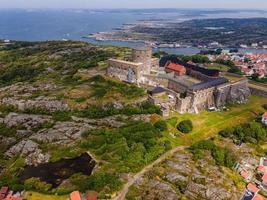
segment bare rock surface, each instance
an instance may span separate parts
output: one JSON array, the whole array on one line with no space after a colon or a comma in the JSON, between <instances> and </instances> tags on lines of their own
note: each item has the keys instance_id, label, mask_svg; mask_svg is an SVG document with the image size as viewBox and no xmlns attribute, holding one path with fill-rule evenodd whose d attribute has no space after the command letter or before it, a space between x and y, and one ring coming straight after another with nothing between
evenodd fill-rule
<instances>
[{"instance_id":1,"label":"bare rock surface","mask_svg":"<svg viewBox=\"0 0 267 200\"><path fill-rule=\"evenodd\" d=\"M51 112L59 111L68 109L68 105L64 102L60 100L58 100L54 98L42 97L43 96L33 99L29 99L27 100L15 97L7 97L3 98L0 102L0 104L10 105L14 106L20 110L24 110L36 108L45 109L50 111Z\"/></svg>"},{"instance_id":2,"label":"bare rock surface","mask_svg":"<svg viewBox=\"0 0 267 200\"><path fill-rule=\"evenodd\" d=\"M52 128L41 130L30 137L30 139L34 139L41 142L59 144L63 145L67 145L72 143L80 139L83 132L89 129L94 129L95 127L86 123L66 122L57 122Z\"/></svg>"},{"instance_id":3,"label":"bare rock surface","mask_svg":"<svg viewBox=\"0 0 267 200\"><path fill-rule=\"evenodd\" d=\"M10 127L16 127L20 125L22 125L29 130L39 125L50 121L51 119L51 117L39 115L22 114L14 113L10 113L3 119L4 123Z\"/></svg>"},{"instance_id":4,"label":"bare rock surface","mask_svg":"<svg viewBox=\"0 0 267 200\"><path fill-rule=\"evenodd\" d=\"M237 189L233 181L222 171L220 167L215 165L211 160L212 158L207 154L205 159L201 159L197 161L193 161L190 153L186 151L181 151L176 153L173 157L160 164L159 168L155 168L148 174L137 180L134 185L135 190L133 199L156 199L160 200L171 199L183 199L198 200L202 199L213 200L222 200L226 199L237 200L242 196L242 192ZM127 194L131 195L131 191Z\"/></svg>"},{"instance_id":5,"label":"bare rock surface","mask_svg":"<svg viewBox=\"0 0 267 200\"><path fill-rule=\"evenodd\" d=\"M9 149L6 153L6 154L8 157L12 157L19 154L23 157L25 158L25 163L28 165L36 165L47 162L49 161L49 157L51 157L47 154L43 154L41 149L40 149L38 144L31 140L22 140L22 141L18 143Z\"/></svg>"}]
</instances>

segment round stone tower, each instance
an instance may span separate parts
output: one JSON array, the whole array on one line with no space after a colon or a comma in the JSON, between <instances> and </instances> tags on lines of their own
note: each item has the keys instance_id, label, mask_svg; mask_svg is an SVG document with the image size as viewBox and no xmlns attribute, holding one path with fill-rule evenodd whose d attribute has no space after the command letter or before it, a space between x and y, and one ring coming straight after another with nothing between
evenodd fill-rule
<instances>
[{"instance_id":1,"label":"round stone tower","mask_svg":"<svg viewBox=\"0 0 267 200\"><path fill-rule=\"evenodd\" d=\"M143 63L143 69L142 71L147 74L149 74L151 69L152 50L151 48L147 47L141 47L133 49L132 56L132 61L138 63Z\"/></svg>"}]
</instances>

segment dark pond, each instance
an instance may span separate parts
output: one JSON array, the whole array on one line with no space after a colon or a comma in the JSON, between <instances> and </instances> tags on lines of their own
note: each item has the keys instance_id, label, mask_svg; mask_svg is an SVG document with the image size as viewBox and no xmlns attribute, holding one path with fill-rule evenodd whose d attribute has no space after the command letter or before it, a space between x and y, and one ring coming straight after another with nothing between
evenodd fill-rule
<instances>
[{"instance_id":1,"label":"dark pond","mask_svg":"<svg viewBox=\"0 0 267 200\"><path fill-rule=\"evenodd\" d=\"M85 175L91 175L96 163L95 162L86 152L79 157L71 159L64 159L60 161L54 163L50 163L42 164L38 166L27 166L21 174L20 179L23 181L33 177L39 178L42 181L52 184L53 188L58 187L62 182L70 177L74 174L77 173L81 173Z\"/></svg>"}]
</instances>

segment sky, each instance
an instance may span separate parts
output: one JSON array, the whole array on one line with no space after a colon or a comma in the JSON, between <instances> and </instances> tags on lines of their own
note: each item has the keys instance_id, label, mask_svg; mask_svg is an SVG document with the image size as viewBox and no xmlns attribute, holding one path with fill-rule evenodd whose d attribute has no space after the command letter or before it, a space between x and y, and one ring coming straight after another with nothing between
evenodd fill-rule
<instances>
[{"instance_id":1,"label":"sky","mask_svg":"<svg viewBox=\"0 0 267 200\"><path fill-rule=\"evenodd\" d=\"M240 8L245 9L249 8L254 9L267 9L267 0L0 0L0 8L51 8L55 9L62 8L86 8L90 9L101 8L224 8L233 9Z\"/></svg>"}]
</instances>

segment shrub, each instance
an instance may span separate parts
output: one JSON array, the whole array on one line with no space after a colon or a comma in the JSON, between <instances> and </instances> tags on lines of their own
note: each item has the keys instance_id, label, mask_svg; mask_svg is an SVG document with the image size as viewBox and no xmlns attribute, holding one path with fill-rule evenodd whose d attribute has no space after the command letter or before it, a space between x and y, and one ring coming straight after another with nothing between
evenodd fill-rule
<instances>
[{"instance_id":1,"label":"shrub","mask_svg":"<svg viewBox=\"0 0 267 200\"><path fill-rule=\"evenodd\" d=\"M181 122L180 122L177 127L177 129L183 133L188 133L192 131L193 129L193 125L191 120L185 120Z\"/></svg>"},{"instance_id":2,"label":"shrub","mask_svg":"<svg viewBox=\"0 0 267 200\"><path fill-rule=\"evenodd\" d=\"M266 111L267 109L267 104L265 104L262 106Z\"/></svg>"},{"instance_id":3,"label":"shrub","mask_svg":"<svg viewBox=\"0 0 267 200\"><path fill-rule=\"evenodd\" d=\"M45 193L49 191L52 187L52 185L45 182L42 182L40 179L36 178L29 178L31 179L27 179L24 183L24 185L26 190L31 190L39 192L43 192Z\"/></svg>"},{"instance_id":4,"label":"shrub","mask_svg":"<svg viewBox=\"0 0 267 200\"><path fill-rule=\"evenodd\" d=\"M167 128L167 123L165 121L161 120L157 121L154 125L154 127L158 129L160 131L165 131L169 128Z\"/></svg>"}]
</instances>

